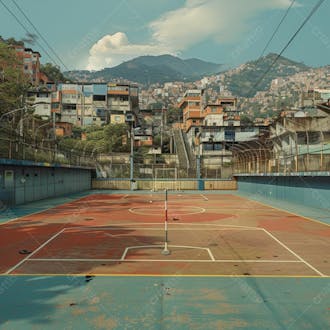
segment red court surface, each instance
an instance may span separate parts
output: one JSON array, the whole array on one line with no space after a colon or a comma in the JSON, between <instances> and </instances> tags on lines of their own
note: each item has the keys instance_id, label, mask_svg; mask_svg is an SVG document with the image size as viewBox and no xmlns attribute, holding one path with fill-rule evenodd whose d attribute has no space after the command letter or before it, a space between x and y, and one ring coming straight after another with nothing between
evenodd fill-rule
<instances>
[{"instance_id":1,"label":"red court surface","mask_svg":"<svg viewBox=\"0 0 330 330\"><path fill-rule=\"evenodd\" d=\"M257 276L328 277L330 273L330 259L328 253L330 246L330 229L329 225L286 212L245 198L230 194L182 194L174 192L168 196L169 249L171 253L165 256L161 253L164 247L165 193L137 194L95 194L34 214L15 219L1 225L0 247L3 255L0 270L1 274L50 274L139 275L238 276Z\"/></svg>"}]
</instances>

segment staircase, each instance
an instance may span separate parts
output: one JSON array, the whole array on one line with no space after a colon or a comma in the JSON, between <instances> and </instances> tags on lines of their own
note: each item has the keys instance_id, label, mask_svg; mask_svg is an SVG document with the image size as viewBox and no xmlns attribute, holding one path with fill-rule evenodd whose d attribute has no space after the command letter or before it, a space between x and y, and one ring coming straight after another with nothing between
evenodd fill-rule
<instances>
[{"instance_id":1,"label":"staircase","mask_svg":"<svg viewBox=\"0 0 330 330\"><path fill-rule=\"evenodd\" d=\"M180 168L185 170L188 177L190 176L193 177L195 176L196 161L195 156L192 151L187 140L187 137L185 133L183 133L181 129L173 129L173 134L176 151L177 157L178 155L179 166Z\"/></svg>"}]
</instances>

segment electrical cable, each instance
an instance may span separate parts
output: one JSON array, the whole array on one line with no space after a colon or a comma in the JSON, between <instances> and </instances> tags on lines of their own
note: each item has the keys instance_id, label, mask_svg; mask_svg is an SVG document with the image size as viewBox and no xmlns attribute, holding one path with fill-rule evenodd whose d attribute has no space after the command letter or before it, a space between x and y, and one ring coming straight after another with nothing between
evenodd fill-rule
<instances>
[{"instance_id":1,"label":"electrical cable","mask_svg":"<svg viewBox=\"0 0 330 330\"><path fill-rule=\"evenodd\" d=\"M26 27L18 18L12 10L1 0L0 1L0 2L5 8L14 18L17 22L26 32L26 33L31 34L31 33ZM54 59L41 44L37 41L36 42L37 44L44 52L55 65L59 66L57 62Z\"/></svg>"},{"instance_id":2,"label":"electrical cable","mask_svg":"<svg viewBox=\"0 0 330 330\"><path fill-rule=\"evenodd\" d=\"M20 12L25 18L33 28L36 32L40 38L41 38L51 51L56 57L66 70L69 71L68 67L65 64L59 56L51 46L48 42L39 31L29 18L21 8L16 2L15 0L11 0Z\"/></svg>"},{"instance_id":3,"label":"electrical cable","mask_svg":"<svg viewBox=\"0 0 330 330\"><path fill-rule=\"evenodd\" d=\"M302 23L286 44L282 49L281 51L276 57L263 74L258 80L251 88L248 93L249 94L257 87L269 72L284 52L289 46L308 21L318 9L325 0L319 0L318 2L313 8L309 14Z\"/></svg>"},{"instance_id":4,"label":"electrical cable","mask_svg":"<svg viewBox=\"0 0 330 330\"><path fill-rule=\"evenodd\" d=\"M264 48L260 56L258 62L260 59L264 54L269 45L275 36L283 22L287 16L290 10L294 4L295 2L295 0L292 0L291 4L290 4L282 18L278 25L274 31L271 37Z\"/></svg>"}]
</instances>

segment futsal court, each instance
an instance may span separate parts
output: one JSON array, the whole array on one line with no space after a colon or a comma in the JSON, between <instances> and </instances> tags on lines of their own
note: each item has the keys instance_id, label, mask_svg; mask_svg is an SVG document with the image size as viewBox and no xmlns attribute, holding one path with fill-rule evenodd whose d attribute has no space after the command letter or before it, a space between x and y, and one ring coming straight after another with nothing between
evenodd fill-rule
<instances>
[{"instance_id":1,"label":"futsal court","mask_svg":"<svg viewBox=\"0 0 330 330\"><path fill-rule=\"evenodd\" d=\"M279 209L233 194L213 194L169 192L158 192L117 194L95 193L52 208L11 220L1 225L1 233L0 248L2 252L1 273L5 275L58 275L77 274L129 276L202 276L298 277L328 277L330 273L330 229L327 224Z\"/></svg>"}]
</instances>

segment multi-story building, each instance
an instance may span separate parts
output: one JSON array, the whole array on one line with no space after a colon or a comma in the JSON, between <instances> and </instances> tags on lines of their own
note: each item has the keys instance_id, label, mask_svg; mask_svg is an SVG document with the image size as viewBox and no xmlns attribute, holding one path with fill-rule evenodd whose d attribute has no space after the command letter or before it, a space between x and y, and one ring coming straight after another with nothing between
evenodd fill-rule
<instances>
[{"instance_id":1,"label":"multi-story building","mask_svg":"<svg viewBox=\"0 0 330 330\"><path fill-rule=\"evenodd\" d=\"M45 76L40 72L40 58L41 56L39 52L35 51L34 51L30 48L25 48L24 45L15 45L14 48L18 57L18 58L22 60L22 69L24 73L28 76L34 86L38 86L39 85L41 76Z\"/></svg>"},{"instance_id":2,"label":"multi-story building","mask_svg":"<svg viewBox=\"0 0 330 330\"><path fill-rule=\"evenodd\" d=\"M110 112L111 116L111 120L114 120L114 123L118 123L125 122L126 115L130 114L137 113L139 106L138 87L134 85L113 83L109 83L107 91L107 106Z\"/></svg>"},{"instance_id":3,"label":"multi-story building","mask_svg":"<svg viewBox=\"0 0 330 330\"><path fill-rule=\"evenodd\" d=\"M29 92L29 100L31 104L34 104L35 114L44 117L51 117L55 112L57 121L70 123L77 126L101 125L107 123L124 123L127 114L132 114L138 112L138 91L136 86L119 84L94 83L92 84L74 84L60 83L55 87L49 84L41 89L37 89Z\"/></svg>"},{"instance_id":4,"label":"multi-story building","mask_svg":"<svg viewBox=\"0 0 330 330\"><path fill-rule=\"evenodd\" d=\"M210 103L205 103L206 96L203 90L188 90L179 104L183 115L183 121L181 127L187 138L188 145L194 151L195 155L203 155L204 160L208 157L221 157L221 164L231 161L232 152L231 151L233 145L241 141L246 141L256 138L262 128L258 127L248 127L241 125L240 118L240 112L237 108L237 99L233 97L219 97L216 102Z\"/></svg>"},{"instance_id":5,"label":"multi-story building","mask_svg":"<svg viewBox=\"0 0 330 330\"><path fill-rule=\"evenodd\" d=\"M195 90L187 90L178 106L182 111L183 123L182 128L187 134L193 127L194 131L199 131L195 129L203 125L203 117L202 112L205 101L204 90L193 89Z\"/></svg>"},{"instance_id":6,"label":"multi-story building","mask_svg":"<svg viewBox=\"0 0 330 330\"><path fill-rule=\"evenodd\" d=\"M79 89L79 85L75 84L59 84L58 87L59 92L60 90L61 97L60 112L61 122L67 122L76 125L78 124L77 108Z\"/></svg>"}]
</instances>

